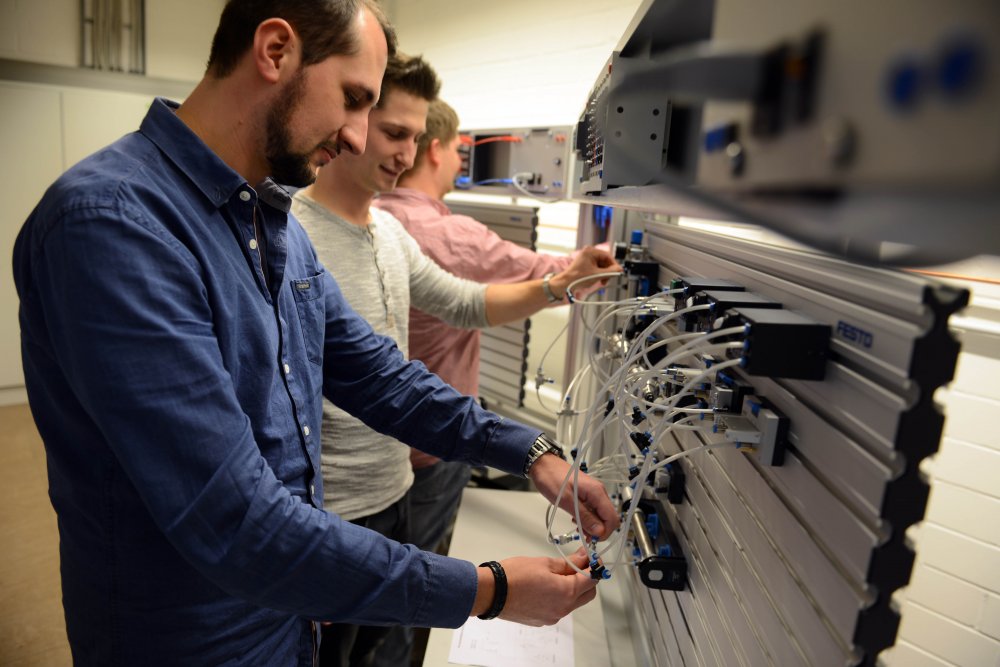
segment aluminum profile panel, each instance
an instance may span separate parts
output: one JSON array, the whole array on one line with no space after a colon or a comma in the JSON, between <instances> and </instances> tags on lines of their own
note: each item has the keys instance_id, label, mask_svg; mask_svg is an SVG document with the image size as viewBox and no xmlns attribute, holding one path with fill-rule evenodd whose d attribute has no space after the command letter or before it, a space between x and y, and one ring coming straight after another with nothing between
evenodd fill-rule
<instances>
[{"instance_id":1,"label":"aluminum profile panel","mask_svg":"<svg viewBox=\"0 0 1000 667\"><path fill-rule=\"evenodd\" d=\"M481 347L480 364L490 364L510 370L516 369L520 374L525 371L526 363L520 354L512 354L508 344L496 341L491 341L491 345Z\"/></svg>"},{"instance_id":2,"label":"aluminum profile panel","mask_svg":"<svg viewBox=\"0 0 1000 667\"><path fill-rule=\"evenodd\" d=\"M523 339L520 343L511 343L501 339L485 337L481 339L481 348L485 351L489 350L497 354L519 362L518 366L525 358L523 353L524 345Z\"/></svg>"},{"instance_id":3,"label":"aluminum profile panel","mask_svg":"<svg viewBox=\"0 0 1000 667\"><path fill-rule=\"evenodd\" d=\"M487 406L492 401L508 402L518 406L523 403L524 391L516 387L494 379L485 375L481 375L479 389L480 396L487 401Z\"/></svg>"},{"instance_id":4,"label":"aluminum profile panel","mask_svg":"<svg viewBox=\"0 0 1000 667\"><path fill-rule=\"evenodd\" d=\"M713 523L714 511L699 516L691 503L678 505L667 508L674 513L670 518L672 525L680 525L682 521L680 515L686 512L694 513L698 518L683 520L683 526L693 526L697 521L701 530L685 533L692 557L705 567L705 580L722 613L726 616L722 621L723 626L730 632L730 637L740 656L741 664L752 665L767 664L770 660L761 643L761 639L751 623L748 611L739 599L725 563L709 541L709 533L720 525L717 521Z\"/></svg>"},{"instance_id":5,"label":"aluminum profile panel","mask_svg":"<svg viewBox=\"0 0 1000 667\"><path fill-rule=\"evenodd\" d=\"M521 321L483 330L480 340L481 358L479 383L481 394L509 402L517 407L523 407L524 402L530 323L528 319ZM481 222L504 239L534 251L537 238L538 207L507 204L459 202L448 201L449 208L456 214L469 216Z\"/></svg>"},{"instance_id":6,"label":"aluminum profile panel","mask_svg":"<svg viewBox=\"0 0 1000 667\"><path fill-rule=\"evenodd\" d=\"M747 595L757 615L766 604L772 606L779 625L772 625L766 634L771 640L770 648L791 657L796 646L807 656L806 664L818 666L850 664L848 643L852 627L842 628L840 638L833 635L828 625L829 621L815 607L806 590L823 589L822 575L829 576L829 570L822 572L820 567L811 567L809 573L817 575L800 584L784 556L770 540L774 531L770 525L766 531L744 505L752 503L751 497L737 498L735 489L718 466L706 461L703 466L691 465L687 482L690 493L702 502L695 503L705 515L715 507L729 529L724 535L714 535L709 538L714 545L740 545L729 566L738 568L737 557L747 560L754 574L753 579L742 582L743 595ZM856 601L846 606L849 627L862 602ZM831 589L836 589L835 580L829 584ZM774 517L764 517L770 522L776 522ZM787 647L781 644L789 641L795 641Z\"/></svg>"},{"instance_id":7,"label":"aluminum profile panel","mask_svg":"<svg viewBox=\"0 0 1000 667\"><path fill-rule=\"evenodd\" d=\"M634 588L637 592L644 621L650 626L661 630L652 635L653 651L654 660L657 665L668 665L683 664L676 642L671 641L674 637L673 629L669 625L669 619L662 609L658 612L657 608L660 601L657 592L645 588L638 580L634 572L629 572L630 577L635 577L632 583Z\"/></svg>"},{"instance_id":8,"label":"aluminum profile panel","mask_svg":"<svg viewBox=\"0 0 1000 667\"><path fill-rule=\"evenodd\" d=\"M690 591L668 594L678 599L677 608L664 607L674 629L681 622L705 622L717 646L706 646L698 623L691 625L696 652L714 656L716 651L749 664L874 665L879 651L893 643L899 620L890 605L891 594L908 580L913 555L904 542L905 529L922 517L928 491L917 466L938 447L943 419L931 400L935 390L952 376L959 347L947 331L947 318L966 303L967 294L909 274L856 265L825 256L729 238L646 220L644 224L650 254L661 264L661 284L680 274L733 280L833 327L832 351L825 380L813 382L752 377L734 371L790 419L788 453L783 467L768 468L734 449L705 453L680 461L689 481L686 504L668 510L686 552L697 560ZM676 437L686 449L712 440L685 431ZM850 337L851 327L867 334L864 345ZM718 646L727 636L733 647ZM608 428L607 438L622 437Z\"/></svg>"},{"instance_id":9,"label":"aluminum profile panel","mask_svg":"<svg viewBox=\"0 0 1000 667\"><path fill-rule=\"evenodd\" d=\"M516 389L520 387L520 380L523 375L518 368L513 370L500 366L484 363L482 366L482 376Z\"/></svg>"},{"instance_id":10,"label":"aluminum profile panel","mask_svg":"<svg viewBox=\"0 0 1000 667\"><path fill-rule=\"evenodd\" d=\"M858 583L849 580L827 557L812 538L809 532L786 508L742 453L727 449L700 456L698 462L689 466L688 484L700 484L715 499L731 531L770 595L778 600L778 612L797 637L814 664L823 664L822 656L840 654L846 658L858 612L871 602L857 589ZM687 444L685 448L702 444L694 434L685 433L678 437Z\"/></svg>"},{"instance_id":11,"label":"aluminum profile panel","mask_svg":"<svg viewBox=\"0 0 1000 667\"><path fill-rule=\"evenodd\" d=\"M477 203L447 200L447 205L454 214L471 217L484 224L502 238L532 250L536 248L538 216L538 207L515 205L511 204Z\"/></svg>"},{"instance_id":12,"label":"aluminum profile panel","mask_svg":"<svg viewBox=\"0 0 1000 667\"><path fill-rule=\"evenodd\" d=\"M524 387L527 369L527 346L529 339L530 320L525 320L519 323L485 329L480 339L480 391L488 398L500 399L512 405L522 407L525 394ZM515 371L517 375L511 375L510 371Z\"/></svg>"},{"instance_id":13,"label":"aluminum profile panel","mask_svg":"<svg viewBox=\"0 0 1000 667\"><path fill-rule=\"evenodd\" d=\"M784 627L761 589L752 588L749 595L741 591L734 577L736 570L734 559L738 557L735 537L712 546L713 535L726 534L725 524L718 510L698 485L691 487L692 502L673 507L672 521L684 534L684 525L690 525L694 519L687 515L698 511L692 509L695 504L704 511L697 517L703 525L702 544L696 545L695 556L706 559L711 552L709 576L714 580L724 580L736 604L730 608L729 620L738 630L741 626L741 615L749 627L749 635L745 630L739 633L744 654L752 665L773 664L797 665L804 660L791 635L783 631ZM769 610L765 614L758 610Z\"/></svg>"},{"instance_id":14,"label":"aluminum profile panel","mask_svg":"<svg viewBox=\"0 0 1000 667\"><path fill-rule=\"evenodd\" d=\"M747 664L739 647L727 614L721 609L709 575L707 562L710 558L711 549L707 544L704 535L696 521L688 524L691 530L687 534L687 543L693 557L689 559L688 582L688 589L691 593L691 600L697 607L704 622L712 651L718 663L725 666Z\"/></svg>"},{"instance_id":15,"label":"aluminum profile panel","mask_svg":"<svg viewBox=\"0 0 1000 667\"><path fill-rule=\"evenodd\" d=\"M518 384L522 375L513 373L505 369L487 364L482 364L480 375L480 394L485 398L499 399L505 402L511 403L519 407L523 404L524 392L523 384Z\"/></svg>"},{"instance_id":16,"label":"aluminum profile panel","mask_svg":"<svg viewBox=\"0 0 1000 667\"><path fill-rule=\"evenodd\" d=\"M725 663L721 661L717 653L710 627L702 614L703 609L700 603L696 603L695 593L693 591L687 595L677 596L677 603L682 610L688 627L693 638L693 647L700 664L710 667L726 667Z\"/></svg>"},{"instance_id":17,"label":"aluminum profile panel","mask_svg":"<svg viewBox=\"0 0 1000 667\"><path fill-rule=\"evenodd\" d=\"M671 644L676 653L676 644L667 638L673 636L669 623L669 619L665 619L663 628L657 621L649 622L655 616L649 601L650 591L637 582L637 573L631 569L624 576L613 580L612 585L618 587L622 602L629 600L622 608L628 627L629 639L633 646L634 656L637 663L645 666L680 665L679 653L676 662L666 658L666 645ZM605 614L612 610L605 608Z\"/></svg>"},{"instance_id":18,"label":"aluminum profile panel","mask_svg":"<svg viewBox=\"0 0 1000 667\"><path fill-rule=\"evenodd\" d=\"M680 596L676 593L668 591L658 592L654 591L650 593L654 598L659 595L674 631L678 648L683 658L684 664L687 667L704 665L700 655L696 652L694 644L695 640L692 631L678 600ZM641 582L636 578L636 586L642 586Z\"/></svg>"},{"instance_id":19,"label":"aluminum profile panel","mask_svg":"<svg viewBox=\"0 0 1000 667\"><path fill-rule=\"evenodd\" d=\"M896 456L892 465L886 463L861 446L848 435L798 400L795 395L775 381L765 378L754 378L755 385L760 387L760 392L774 402L791 421L792 426L789 435L798 456L808 461L813 473L832 489L836 489L848 504L870 524L877 524L886 484L900 473L901 466Z\"/></svg>"},{"instance_id":20,"label":"aluminum profile panel","mask_svg":"<svg viewBox=\"0 0 1000 667\"><path fill-rule=\"evenodd\" d=\"M501 340L515 344L523 344L530 330L530 319L520 321L499 326L492 327L482 330L482 337Z\"/></svg>"}]
</instances>

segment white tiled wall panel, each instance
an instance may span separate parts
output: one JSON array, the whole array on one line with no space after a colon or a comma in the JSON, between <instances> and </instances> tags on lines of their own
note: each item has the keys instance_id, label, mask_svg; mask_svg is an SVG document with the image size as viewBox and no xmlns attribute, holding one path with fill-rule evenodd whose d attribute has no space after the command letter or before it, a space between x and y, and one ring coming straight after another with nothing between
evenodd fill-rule
<instances>
[{"instance_id":1,"label":"white tiled wall panel","mask_svg":"<svg viewBox=\"0 0 1000 667\"><path fill-rule=\"evenodd\" d=\"M1000 666L1000 434L994 424L1000 409L1000 286L988 283L963 281L958 284L974 291L971 305L955 322L964 345L954 382L940 397L947 414L944 438L939 452L927 468L932 478L932 491L924 524L916 532L917 558L911 585L903 594L902 620L897 647L884 655L886 664L897 667L923 664L929 654L942 661L929 663L967 667ZM982 257L948 271L993 280L1000 278L1000 259Z\"/></svg>"},{"instance_id":2,"label":"white tiled wall panel","mask_svg":"<svg viewBox=\"0 0 1000 667\"><path fill-rule=\"evenodd\" d=\"M963 345L967 353L962 355L956 379L951 388L954 391L1000 402L1000 354L995 354L1000 337L981 334L966 334L963 338ZM986 354L992 345L994 354Z\"/></svg>"},{"instance_id":3,"label":"white tiled wall panel","mask_svg":"<svg viewBox=\"0 0 1000 667\"><path fill-rule=\"evenodd\" d=\"M988 593L983 589L930 566L925 566L917 569L906 592L907 602L918 604L933 612L946 616L966 626L975 627L986 608Z\"/></svg>"},{"instance_id":4,"label":"white tiled wall panel","mask_svg":"<svg viewBox=\"0 0 1000 667\"><path fill-rule=\"evenodd\" d=\"M1000 570L997 566L998 551L995 546L969 537L951 529L927 521L919 529L917 544L920 564L932 566L967 582L978 585L991 592L1000 593Z\"/></svg>"},{"instance_id":5,"label":"white tiled wall panel","mask_svg":"<svg viewBox=\"0 0 1000 667\"><path fill-rule=\"evenodd\" d=\"M1000 547L1000 500L995 495L995 488L992 495L981 493L963 486L957 486L936 476L926 518L926 522L948 527L956 531L994 546Z\"/></svg>"},{"instance_id":6,"label":"white tiled wall panel","mask_svg":"<svg viewBox=\"0 0 1000 667\"><path fill-rule=\"evenodd\" d=\"M1000 468L1000 450L972 444L946 437L942 445L942 454L934 463L932 469L935 479L946 481L995 497L1000 497L1000 484L996 473Z\"/></svg>"},{"instance_id":7,"label":"white tiled wall panel","mask_svg":"<svg viewBox=\"0 0 1000 667\"><path fill-rule=\"evenodd\" d=\"M947 418L946 431L951 439L1000 451L1000 431L983 427L989 415L1000 415L1000 400L954 390L943 393L944 398L943 402ZM971 363L968 356L960 355L964 363Z\"/></svg>"},{"instance_id":8,"label":"white tiled wall panel","mask_svg":"<svg viewBox=\"0 0 1000 667\"><path fill-rule=\"evenodd\" d=\"M975 628L971 628L942 615L933 612L919 605L910 604L902 620L900 633L905 637L920 637L919 647L953 665L966 665L970 667L994 667L1000 663L1000 643L978 632Z\"/></svg>"},{"instance_id":9,"label":"white tiled wall panel","mask_svg":"<svg viewBox=\"0 0 1000 667\"><path fill-rule=\"evenodd\" d=\"M909 644L898 644L880 655L881 665L904 665L908 667L951 667L951 663Z\"/></svg>"},{"instance_id":10,"label":"white tiled wall panel","mask_svg":"<svg viewBox=\"0 0 1000 667\"><path fill-rule=\"evenodd\" d=\"M996 595L989 595L984 606L983 614L976 627L988 636L996 640L1000 640L1000 596Z\"/></svg>"}]
</instances>

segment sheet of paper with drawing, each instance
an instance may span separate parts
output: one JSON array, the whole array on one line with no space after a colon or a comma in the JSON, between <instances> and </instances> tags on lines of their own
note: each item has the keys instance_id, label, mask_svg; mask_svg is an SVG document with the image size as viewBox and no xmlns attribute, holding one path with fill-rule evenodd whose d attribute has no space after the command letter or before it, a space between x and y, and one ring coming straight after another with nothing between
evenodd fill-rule
<instances>
[{"instance_id":1,"label":"sheet of paper with drawing","mask_svg":"<svg viewBox=\"0 0 1000 667\"><path fill-rule=\"evenodd\" d=\"M453 664L472 665L479 667L572 667L574 663L573 632L572 616L567 616L554 626L534 628L498 619L487 621L472 618L453 633L449 662Z\"/></svg>"}]
</instances>

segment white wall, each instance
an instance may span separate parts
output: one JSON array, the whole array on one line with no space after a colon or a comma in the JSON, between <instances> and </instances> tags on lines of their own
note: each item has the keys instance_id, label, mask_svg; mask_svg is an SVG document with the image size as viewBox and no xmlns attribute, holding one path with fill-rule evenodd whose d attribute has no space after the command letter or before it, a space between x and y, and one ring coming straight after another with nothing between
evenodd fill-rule
<instances>
[{"instance_id":1,"label":"white wall","mask_svg":"<svg viewBox=\"0 0 1000 667\"><path fill-rule=\"evenodd\" d=\"M152 95L71 86L0 81L0 155L5 156L0 182L0 257L4 257L5 270L0 271L0 405L26 401L20 356L17 299L9 264L17 231L47 187L64 169L128 132L137 129L151 102ZM215 28L225 0L176 0L172 1L147 2L147 66L148 76L194 82L201 78ZM0 58L76 68L79 61L79 0L0 0Z\"/></svg>"},{"instance_id":2,"label":"white wall","mask_svg":"<svg viewBox=\"0 0 1000 667\"><path fill-rule=\"evenodd\" d=\"M203 76L209 55L211 42L226 0L146 0L146 46L147 58L146 75L152 77L197 81Z\"/></svg>"},{"instance_id":3,"label":"white wall","mask_svg":"<svg viewBox=\"0 0 1000 667\"><path fill-rule=\"evenodd\" d=\"M212 36L226 0L146 0L146 34L147 76L192 81L200 79L206 64ZM80 64L80 0L0 0L0 58L74 67Z\"/></svg>"},{"instance_id":4,"label":"white wall","mask_svg":"<svg viewBox=\"0 0 1000 667\"><path fill-rule=\"evenodd\" d=\"M0 155L6 156L4 169L8 171L0 181L0 201L5 202L0 212L0 257L5 258L0 287L0 400L4 403L25 401L19 342L19 327L17 319L18 299L14 288L10 265L15 237L20 225L42 194L46 186L62 172L61 119L59 95L55 91L27 86L0 84L0 116L5 120L0 129ZM6 128L18 128L12 132Z\"/></svg>"},{"instance_id":5,"label":"white wall","mask_svg":"<svg viewBox=\"0 0 1000 667\"><path fill-rule=\"evenodd\" d=\"M423 55L437 70L444 81L441 96L459 112L463 127L476 128L563 125L576 122L591 86L637 9L640 0L511 0L507 2L470 1L458 3L441 0L399 0L389 6L399 37L401 49L408 53Z\"/></svg>"},{"instance_id":6,"label":"white wall","mask_svg":"<svg viewBox=\"0 0 1000 667\"><path fill-rule=\"evenodd\" d=\"M0 58L74 67L80 63L80 4L78 0L0 0Z\"/></svg>"}]
</instances>

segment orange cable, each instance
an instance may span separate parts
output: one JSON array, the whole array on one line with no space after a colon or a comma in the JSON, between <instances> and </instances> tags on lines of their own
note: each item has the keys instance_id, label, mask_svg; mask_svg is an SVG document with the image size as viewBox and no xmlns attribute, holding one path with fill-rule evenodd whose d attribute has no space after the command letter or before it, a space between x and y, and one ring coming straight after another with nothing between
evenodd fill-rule
<instances>
[{"instance_id":1,"label":"orange cable","mask_svg":"<svg viewBox=\"0 0 1000 667\"><path fill-rule=\"evenodd\" d=\"M957 274L916 269L904 269L905 271L934 277L939 277L966 281L983 283L996 285L1000 285L1000 280L996 279L975 277Z\"/></svg>"},{"instance_id":2,"label":"orange cable","mask_svg":"<svg viewBox=\"0 0 1000 667\"><path fill-rule=\"evenodd\" d=\"M511 135L501 136L489 137L479 140L474 141L471 145L476 146L488 143L499 142L504 142L519 143L523 141L522 138Z\"/></svg>"}]
</instances>

